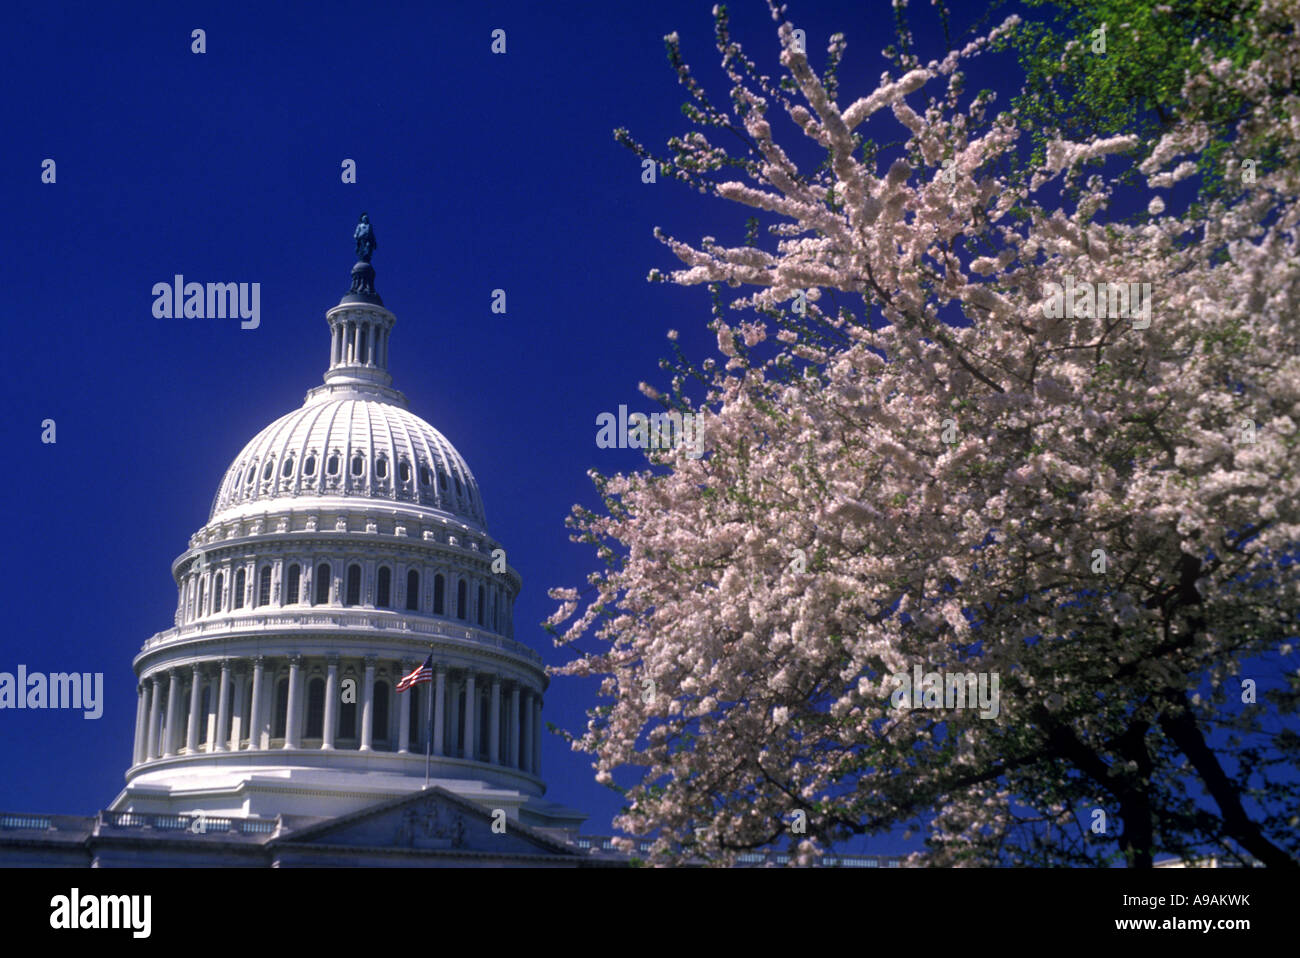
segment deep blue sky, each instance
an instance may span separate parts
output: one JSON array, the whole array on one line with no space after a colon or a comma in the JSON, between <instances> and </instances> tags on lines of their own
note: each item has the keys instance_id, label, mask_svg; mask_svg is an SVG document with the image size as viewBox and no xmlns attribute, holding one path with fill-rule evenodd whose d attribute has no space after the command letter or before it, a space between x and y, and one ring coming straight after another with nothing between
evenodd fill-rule
<instances>
[{"instance_id":1,"label":"deep blue sky","mask_svg":"<svg viewBox=\"0 0 1300 958\"><path fill-rule=\"evenodd\" d=\"M597 413L648 406L636 383L661 383L666 330L677 328L688 356L712 355L706 291L646 284L647 270L677 263L651 235L656 224L686 239L740 237L744 212L669 182L642 184L638 159L612 140L618 125L654 149L688 128L678 109L685 98L665 60L662 35L677 29L694 70L725 103L713 42L709 1L641 3L282 4L28 5L10 10L3 37L8 146L0 157L5 192L3 418L7 542L0 553L9 604L0 651L0 670L104 672L106 711L98 722L72 712L0 711L0 810L88 814L107 806L124 783L136 706L131 660L147 637L171 626L176 597L169 564L205 520L220 477L247 439L299 404L327 366L326 312L347 289L357 213L368 210L378 237L377 288L397 317L391 365L397 388L462 452L482 487L490 528L524 578L515 634L555 665L568 659L536 625L553 610L547 587L582 584L596 559L588 548L569 543L563 520L574 502L594 503L587 471L638 467L636 453L595 447ZM893 34L889 2L796 2L791 10L819 64L830 32L848 33L842 103L873 89ZM261 328L243 331L236 320L154 319L150 287L179 273L189 280L261 283ZM588 831L607 832L619 799L594 782L589 760L548 736L542 758L551 798L589 811ZM775 73L777 44L765 3L732 3L734 34ZM577 731L593 701L593 684L558 678L547 695L546 720ZM917 37L937 56L931 7L917 3ZM986 6L972 1L953 18L964 29ZM58 444L40 444L40 421L57 420ZM508 314L489 312L492 289L507 290ZM507 30L507 55L490 54L490 32ZM342 159L357 160L358 184L340 182ZM193 28L207 30L207 54L190 53ZM40 183L41 160L57 161L57 184Z\"/></svg>"}]
</instances>

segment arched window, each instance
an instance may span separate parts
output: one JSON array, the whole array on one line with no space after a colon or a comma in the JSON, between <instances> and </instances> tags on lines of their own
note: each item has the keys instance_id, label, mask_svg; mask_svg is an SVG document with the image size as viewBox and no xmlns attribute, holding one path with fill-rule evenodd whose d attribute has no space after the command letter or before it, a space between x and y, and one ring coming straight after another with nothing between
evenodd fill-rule
<instances>
[{"instance_id":1,"label":"arched window","mask_svg":"<svg viewBox=\"0 0 1300 958\"><path fill-rule=\"evenodd\" d=\"M224 577L222 573L218 572L215 577L214 584L212 602L212 613L216 614L224 611L222 604L224 581Z\"/></svg>"},{"instance_id":2,"label":"arched window","mask_svg":"<svg viewBox=\"0 0 1300 958\"><path fill-rule=\"evenodd\" d=\"M271 566L264 566L259 573L259 580L256 606L260 606L268 605L270 601L271 583Z\"/></svg>"},{"instance_id":3,"label":"arched window","mask_svg":"<svg viewBox=\"0 0 1300 958\"><path fill-rule=\"evenodd\" d=\"M376 606L382 608L387 608L391 606L391 571L389 567L384 566L379 568L377 576L377 587Z\"/></svg>"},{"instance_id":4,"label":"arched window","mask_svg":"<svg viewBox=\"0 0 1300 958\"><path fill-rule=\"evenodd\" d=\"M466 600L467 590L465 580L459 580L457 584L457 617L463 620L466 618Z\"/></svg>"},{"instance_id":5,"label":"arched window","mask_svg":"<svg viewBox=\"0 0 1300 958\"><path fill-rule=\"evenodd\" d=\"M361 476L364 468L364 462L362 457L358 453L352 460L351 469L353 476Z\"/></svg>"},{"instance_id":6,"label":"arched window","mask_svg":"<svg viewBox=\"0 0 1300 958\"><path fill-rule=\"evenodd\" d=\"M238 609L243 607L244 603L246 578L245 573L245 569L241 568L236 571L234 579L234 592L231 605L232 609Z\"/></svg>"},{"instance_id":7,"label":"arched window","mask_svg":"<svg viewBox=\"0 0 1300 958\"><path fill-rule=\"evenodd\" d=\"M445 582L444 578L440 573L434 576L434 591L433 610L434 614L439 615L445 614Z\"/></svg>"},{"instance_id":8,"label":"arched window","mask_svg":"<svg viewBox=\"0 0 1300 958\"><path fill-rule=\"evenodd\" d=\"M348 567L347 573L345 605L351 606L360 604L361 582L361 567L357 564L353 564Z\"/></svg>"},{"instance_id":9,"label":"arched window","mask_svg":"<svg viewBox=\"0 0 1300 958\"><path fill-rule=\"evenodd\" d=\"M324 605L329 603L331 568L329 564L321 563L316 570L315 597L315 604Z\"/></svg>"},{"instance_id":10,"label":"arched window","mask_svg":"<svg viewBox=\"0 0 1300 958\"><path fill-rule=\"evenodd\" d=\"M476 622L480 626L484 626L485 589L481 584L477 590Z\"/></svg>"},{"instance_id":11,"label":"arched window","mask_svg":"<svg viewBox=\"0 0 1300 958\"><path fill-rule=\"evenodd\" d=\"M376 681L373 692L373 724L372 739L387 742L389 738L389 717L390 689L387 682Z\"/></svg>"},{"instance_id":12,"label":"arched window","mask_svg":"<svg viewBox=\"0 0 1300 958\"><path fill-rule=\"evenodd\" d=\"M375 466L376 477L382 479L386 478L387 472L387 462L385 458L381 457L377 459Z\"/></svg>"},{"instance_id":13,"label":"arched window","mask_svg":"<svg viewBox=\"0 0 1300 958\"><path fill-rule=\"evenodd\" d=\"M288 700L289 682L288 678L281 678L277 683L272 738L282 738L286 737L288 706Z\"/></svg>"},{"instance_id":14,"label":"arched window","mask_svg":"<svg viewBox=\"0 0 1300 958\"><path fill-rule=\"evenodd\" d=\"M281 472L282 477L288 477L292 474L293 460L293 456L287 456L283 464Z\"/></svg>"},{"instance_id":15,"label":"arched window","mask_svg":"<svg viewBox=\"0 0 1300 958\"><path fill-rule=\"evenodd\" d=\"M411 478L411 468L409 462L402 460L399 464L399 478L404 483L409 482Z\"/></svg>"},{"instance_id":16,"label":"arched window","mask_svg":"<svg viewBox=\"0 0 1300 958\"><path fill-rule=\"evenodd\" d=\"M339 470L339 456L336 454L331 454L327 461L327 474L332 475L337 475Z\"/></svg>"},{"instance_id":17,"label":"arched window","mask_svg":"<svg viewBox=\"0 0 1300 958\"><path fill-rule=\"evenodd\" d=\"M314 474L316 462L314 455L308 455L304 462L303 471L304 476L310 476Z\"/></svg>"},{"instance_id":18,"label":"arched window","mask_svg":"<svg viewBox=\"0 0 1300 958\"><path fill-rule=\"evenodd\" d=\"M419 572L413 569L408 571L407 577L406 594L406 610L418 611L419 607Z\"/></svg>"},{"instance_id":19,"label":"arched window","mask_svg":"<svg viewBox=\"0 0 1300 958\"><path fill-rule=\"evenodd\" d=\"M319 677L314 677L308 683L307 712L305 738L323 738L324 707L325 701L325 680Z\"/></svg>"},{"instance_id":20,"label":"arched window","mask_svg":"<svg viewBox=\"0 0 1300 958\"><path fill-rule=\"evenodd\" d=\"M271 478L274 464L272 460L268 459L264 466L262 478L265 480Z\"/></svg>"},{"instance_id":21,"label":"arched window","mask_svg":"<svg viewBox=\"0 0 1300 958\"><path fill-rule=\"evenodd\" d=\"M289 566L287 574L286 591L286 596L285 603L290 606L299 602L301 572L299 564L295 563Z\"/></svg>"},{"instance_id":22,"label":"arched window","mask_svg":"<svg viewBox=\"0 0 1300 958\"><path fill-rule=\"evenodd\" d=\"M356 730L357 706L356 701L343 701L339 707L337 736L341 739L354 739L358 736ZM350 679L359 687L359 683L355 676L349 675Z\"/></svg>"}]
</instances>

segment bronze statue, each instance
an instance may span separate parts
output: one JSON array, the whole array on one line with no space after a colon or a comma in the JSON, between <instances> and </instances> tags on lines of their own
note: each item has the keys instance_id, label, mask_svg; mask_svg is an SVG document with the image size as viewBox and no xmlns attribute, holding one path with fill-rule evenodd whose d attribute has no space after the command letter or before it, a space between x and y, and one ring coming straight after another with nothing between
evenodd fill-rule
<instances>
[{"instance_id":1,"label":"bronze statue","mask_svg":"<svg viewBox=\"0 0 1300 958\"><path fill-rule=\"evenodd\" d=\"M369 263L377 244L373 229L366 213L362 213L354 234L354 238L356 245L356 254L359 261Z\"/></svg>"}]
</instances>

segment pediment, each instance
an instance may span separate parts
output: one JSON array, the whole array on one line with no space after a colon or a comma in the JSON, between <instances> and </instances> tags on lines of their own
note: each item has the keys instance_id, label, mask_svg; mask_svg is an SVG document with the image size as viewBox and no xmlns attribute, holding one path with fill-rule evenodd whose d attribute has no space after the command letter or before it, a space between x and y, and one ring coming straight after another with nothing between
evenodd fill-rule
<instances>
[{"instance_id":1,"label":"pediment","mask_svg":"<svg viewBox=\"0 0 1300 958\"><path fill-rule=\"evenodd\" d=\"M507 818L500 826L501 817L442 788L435 786L412 794L383 802L286 835L278 841L305 845L362 848L398 848L427 851L460 851L514 854L579 855L578 850Z\"/></svg>"}]
</instances>

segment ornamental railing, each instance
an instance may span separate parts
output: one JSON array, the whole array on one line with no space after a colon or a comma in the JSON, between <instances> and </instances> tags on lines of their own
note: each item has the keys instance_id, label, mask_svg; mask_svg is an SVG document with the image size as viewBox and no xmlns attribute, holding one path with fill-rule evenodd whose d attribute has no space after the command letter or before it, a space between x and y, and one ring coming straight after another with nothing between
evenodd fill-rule
<instances>
[{"instance_id":1,"label":"ornamental railing","mask_svg":"<svg viewBox=\"0 0 1300 958\"><path fill-rule=\"evenodd\" d=\"M102 825L113 828L128 828L151 829L158 831L180 831L195 834L229 833L242 834L268 834L276 831L279 822L271 820L213 817L201 815L154 814L105 811L100 814Z\"/></svg>"},{"instance_id":2,"label":"ornamental railing","mask_svg":"<svg viewBox=\"0 0 1300 958\"><path fill-rule=\"evenodd\" d=\"M14 814L0 814L0 830L51 830L54 826L51 816Z\"/></svg>"},{"instance_id":3,"label":"ornamental railing","mask_svg":"<svg viewBox=\"0 0 1300 958\"><path fill-rule=\"evenodd\" d=\"M170 643L210 634L269 629L364 628L399 634L412 634L466 641L476 645L499 649L524 658L539 667L543 665L540 655L522 643L470 627L460 627L442 622L427 622L409 617L348 613L305 612L301 613L276 613L224 616L194 621L156 634L144 643L141 651L147 651Z\"/></svg>"}]
</instances>

